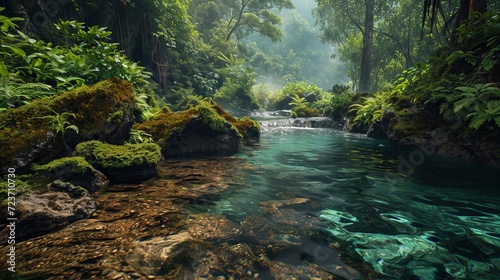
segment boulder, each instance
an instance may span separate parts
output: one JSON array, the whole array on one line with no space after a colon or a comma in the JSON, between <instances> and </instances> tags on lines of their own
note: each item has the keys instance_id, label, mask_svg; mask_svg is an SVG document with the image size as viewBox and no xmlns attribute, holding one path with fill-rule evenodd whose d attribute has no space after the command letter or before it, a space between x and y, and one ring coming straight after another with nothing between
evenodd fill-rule
<instances>
[{"instance_id":1,"label":"boulder","mask_svg":"<svg viewBox=\"0 0 500 280\"><path fill-rule=\"evenodd\" d=\"M172 132L169 138L159 142L162 150L162 154L166 157L176 155L182 155L202 153L234 153L240 148L240 136L237 130L229 122L225 122L221 129L222 130L215 130L201 118L194 116L182 128L176 129Z\"/></svg>"},{"instance_id":2,"label":"boulder","mask_svg":"<svg viewBox=\"0 0 500 280\"><path fill-rule=\"evenodd\" d=\"M32 237L47 233L56 229L66 226L75 221L89 217L97 209L97 205L87 191L84 190L83 195L79 197L73 197L66 192L58 191L51 191L44 193L32 193L18 201L16 211L18 218L16 222L16 241L20 241Z\"/></svg>"},{"instance_id":3,"label":"boulder","mask_svg":"<svg viewBox=\"0 0 500 280\"><path fill-rule=\"evenodd\" d=\"M109 185L109 181L103 173L95 169L91 164L86 161L84 157L74 156L76 157L67 157L55 160L45 165L33 167L35 171L42 171L49 172L52 180L60 180L64 182L68 182L76 186L82 187L92 193L103 189Z\"/></svg>"},{"instance_id":4,"label":"boulder","mask_svg":"<svg viewBox=\"0 0 500 280\"><path fill-rule=\"evenodd\" d=\"M198 105L188 110L180 112L164 112L141 124L138 124L135 128L146 132L152 135L154 140L160 145L163 156L167 157L177 155L183 155L205 153L235 153L240 147L242 140L258 140L260 136L260 128L258 123L246 117L239 120L228 113L215 103L208 101L203 101Z\"/></svg>"},{"instance_id":5,"label":"boulder","mask_svg":"<svg viewBox=\"0 0 500 280\"><path fill-rule=\"evenodd\" d=\"M90 163L98 170L105 174L110 181L116 183L137 183L159 176L156 167L161 158L162 158L160 148L157 144L153 143L114 145L94 140L92 141L84 142L77 145L75 149L75 155L84 157Z\"/></svg>"},{"instance_id":6,"label":"boulder","mask_svg":"<svg viewBox=\"0 0 500 280\"><path fill-rule=\"evenodd\" d=\"M396 120L396 114L392 111L388 111L386 112L385 112L381 120L378 120L372 123L368 129L367 134L368 137L370 137L378 139L388 140L393 137L392 134L393 134L391 126L392 122Z\"/></svg>"},{"instance_id":7,"label":"boulder","mask_svg":"<svg viewBox=\"0 0 500 280\"><path fill-rule=\"evenodd\" d=\"M28 171L32 163L46 163L56 158L70 154L71 149L79 142L91 140L99 140L111 143L122 143L128 138L130 130L134 122L137 111L136 103L132 85L126 81L110 79L98 83L92 86L86 86L49 98L39 99L29 104L7 110L0 113L0 161L0 174L5 174L7 169L13 167L20 174ZM78 133L71 129L65 129L70 125L77 127ZM66 123L65 128L58 127L57 123Z\"/></svg>"}]
</instances>

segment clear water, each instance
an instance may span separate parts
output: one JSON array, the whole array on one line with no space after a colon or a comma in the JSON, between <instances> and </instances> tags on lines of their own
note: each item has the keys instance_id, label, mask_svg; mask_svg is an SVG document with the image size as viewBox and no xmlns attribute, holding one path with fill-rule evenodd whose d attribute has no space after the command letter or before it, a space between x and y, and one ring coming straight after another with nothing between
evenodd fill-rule
<instances>
[{"instance_id":1,"label":"clear water","mask_svg":"<svg viewBox=\"0 0 500 280\"><path fill-rule=\"evenodd\" d=\"M319 206L307 213L321 218L324 222L321 230L341 245L341 250L355 262L361 262L380 275L393 279L500 279L500 169L440 157L430 154L418 153L396 147L386 142L336 130L315 129L276 128L263 134L259 146L245 150L240 156L253 168L245 168L244 182L228 182L234 185L223 192L204 211L226 215L232 219L241 222L250 215L265 215L259 206L259 202L298 197L309 199ZM401 169L402 159L407 159L406 164L413 162L413 173L406 167Z\"/></svg>"}]
</instances>

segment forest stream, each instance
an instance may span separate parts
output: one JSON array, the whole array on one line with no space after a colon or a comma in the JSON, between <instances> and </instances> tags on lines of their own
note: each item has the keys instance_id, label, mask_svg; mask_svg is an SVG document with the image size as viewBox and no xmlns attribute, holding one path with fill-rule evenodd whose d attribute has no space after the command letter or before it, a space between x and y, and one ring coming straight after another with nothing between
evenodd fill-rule
<instances>
[{"instance_id":1,"label":"forest stream","mask_svg":"<svg viewBox=\"0 0 500 280\"><path fill-rule=\"evenodd\" d=\"M186 158L164 161L159 166L160 177L137 185L113 185L95 198L100 208L91 218L79 221L61 230L21 242L17 246L19 276L23 279L498 279L500 275L500 198L496 183L500 178L496 169L430 155L412 174L401 172L399 157L408 158L411 152L382 141L334 129L273 127L273 121L260 121L264 132L259 143L233 156Z\"/></svg>"}]
</instances>

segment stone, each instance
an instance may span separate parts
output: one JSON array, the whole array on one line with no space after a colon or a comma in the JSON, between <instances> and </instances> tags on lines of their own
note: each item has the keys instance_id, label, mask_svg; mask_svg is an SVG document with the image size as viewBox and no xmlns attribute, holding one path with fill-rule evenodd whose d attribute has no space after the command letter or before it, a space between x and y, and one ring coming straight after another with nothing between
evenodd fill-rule
<instances>
[{"instance_id":1,"label":"stone","mask_svg":"<svg viewBox=\"0 0 500 280\"><path fill-rule=\"evenodd\" d=\"M75 154L83 157L93 165L97 169L101 171L114 183L138 183L158 176L156 166L162 157L160 148L157 144L151 143L135 144L115 145L99 142L101 141L89 141L78 144L75 149Z\"/></svg>"},{"instance_id":2,"label":"stone","mask_svg":"<svg viewBox=\"0 0 500 280\"><path fill-rule=\"evenodd\" d=\"M82 187L92 193L107 187L110 182L104 174L96 169L82 157L64 157L66 158L57 159L45 165L33 167L35 171L41 171L50 172L54 180L59 180L64 182L68 182L76 186Z\"/></svg>"},{"instance_id":3,"label":"stone","mask_svg":"<svg viewBox=\"0 0 500 280\"><path fill-rule=\"evenodd\" d=\"M16 241L21 241L31 237L37 236L63 227L75 221L87 218L97 209L97 205L86 190L82 196L73 198L69 193L58 191L51 191L44 193L32 193L18 201L16 211L18 218L16 222ZM7 236L3 231L2 236Z\"/></svg>"},{"instance_id":4,"label":"stone","mask_svg":"<svg viewBox=\"0 0 500 280\"><path fill-rule=\"evenodd\" d=\"M70 198L79 198L85 195L86 194L86 190L85 189L81 187L77 187L72 184L67 182L63 182L59 180L57 180L47 185L49 189L54 189L58 191L63 191L67 193L72 197Z\"/></svg>"},{"instance_id":5,"label":"stone","mask_svg":"<svg viewBox=\"0 0 500 280\"><path fill-rule=\"evenodd\" d=\"M173 156L206 153L214 153L231 154L237 152L244 140L257 140L260 136L260 128L258 123L246 117L239 120L228 113L215 103L208 101L202 101L197 106L181 112L167 112L160 113L151 119L141 124L136 125L134 128L145 132L152 135L155 142L160 145L163 156L167 158Z\"/></svg>"},{"instance_id":6,"label":"stone","mask_svg":"<svg viewBox=\"0 0 500 280\"><path fill-rule=\"evenodd\" d=\"M94 139L119 144L123 143L129 136L130 129L135 121L135 115L138 110L136 104L135 97L131 84L125 81L113 79L109 79L90 86L86 86L51 97L38 100L29 104L7 110L0 113L0 155L0 174L5 174L8 168L15 168L18 175L29 172L32 163L46 163L56 158L69 155L78 143ZM79 132L69 129L58 133L50 124L50 119L60 117L65 113L67 114L65 121L77 127Z\"/></svg>"},{"instance_id":7,"label":"stone","mask_svg":"<svg viewBox=\"0 0 500 280\"><path fill-rule=\"evenodd\" d=\"M379 139L388 140L391 138L392 130L391 126L392 122L396 120L396 114L392 111L387 111L383 116L381 120L378 120L372 123L369 128L367 132L367 136L370 137Z\"/></svg>"}]
</instances>

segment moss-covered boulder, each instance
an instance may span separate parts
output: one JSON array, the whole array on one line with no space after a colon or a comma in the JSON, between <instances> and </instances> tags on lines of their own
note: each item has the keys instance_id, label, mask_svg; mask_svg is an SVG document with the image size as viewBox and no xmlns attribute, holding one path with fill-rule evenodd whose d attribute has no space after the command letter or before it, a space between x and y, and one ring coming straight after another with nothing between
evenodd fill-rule
<instances>
[{"instance_id":1,"label":"moss-covered boulder","mask_svg":"<svg viewBox=\"0 0 500 280\"><path fill-rule=\"evenodd\" d=\"M104 173L108 177L111 182L131 183L135 183L147 180L155 177L158 175L156 167L162 156L160 148L157 144L153 143L114 145L94 140L92 141L84 142L77 145L75 149L75 155L82 156L97 169Z\"/></svg>"},{"instance_id":2,"label":"moss-covered boulder","mask_svg":"<svg viewBox=\"0 0 500 280\"><path fill-rule=\"evenodd\" d=\"M104 174L97 170L81 156L77 156L73 157L67 157L54 160L45 165L37 166L33 167L34 171L50 173L51 179L70 183L76 186L82 187L92 193L93 192L104 189L109 183L109 181Z\"/></svg>"},{"instance_id":3,"label":"moss-covered boulder","mask_svg":"<svg viewBox=\"0 0 500 280\"><path fill-rule=\"evenodd\" d=\"M130 129L135 121L136 103L132 85L128 82L114 79L109 79L91 86L86 86L49 98L40 99L26 105L8 110L0 113L0 169L0 173L5 173L7 168L14 167L20 173L27 171L32 163L46 163L53 159L64 155L79 142L91 140L99 140L114 143L123 143L128 137ZM70 129L70 125L78 130Z\"/></svg>"},{"instance_id":4,"label":"moss-covered boulder","mask_svg":"<svg viewBox=\"0 0 500 280\"><path fill-rule=\"evenodd\" d=\"M157 115L153 118L141 124L136 125L135 128L146 132L152 135L154 140L161 146L162 154L166 157L174 155L180 155L204 153L234 153L239 149L242 139L258 139L260 135L260 129L257 123L247 118L239 120L229 114L216 104L210 101L202 101L197 106L181 112L163 112Z\"/></svg>"}]
</instances>

